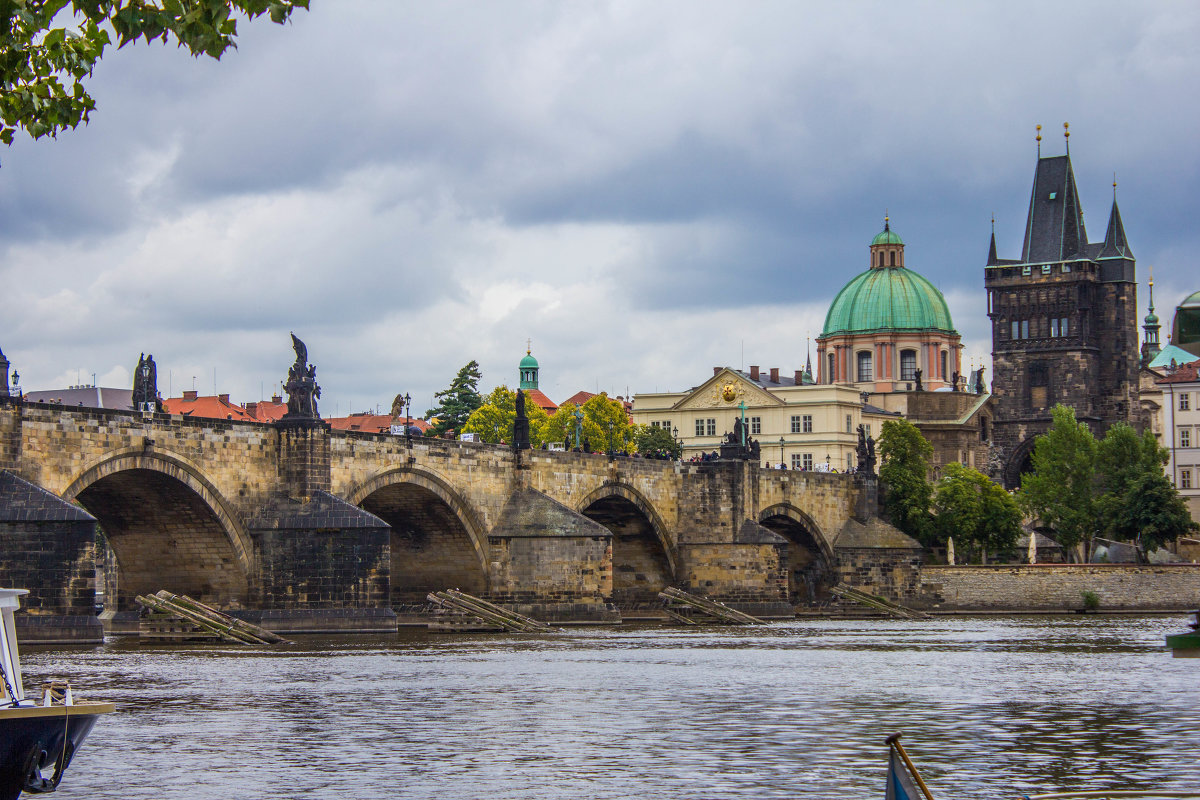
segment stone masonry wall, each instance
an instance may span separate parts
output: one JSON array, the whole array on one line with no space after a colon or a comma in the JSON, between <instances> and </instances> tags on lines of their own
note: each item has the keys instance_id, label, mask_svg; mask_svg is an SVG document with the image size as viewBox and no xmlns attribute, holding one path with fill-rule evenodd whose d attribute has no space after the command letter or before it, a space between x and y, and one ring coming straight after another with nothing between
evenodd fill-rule
<instances>
[{"instance_id":1,"label":"stone masonry wall","mask_svg":"<svg viewBox=\"0 0 1200 800\"><path fill-rule=\"evenodd\" d=\"M493 558L489 598L500 603L603 603L611 598L613 590L611 537L581 537L493 537L490 544Z\"/></svg>"},{"instance_id":2,"label":"stone masonry wall","mask_svg":"<svg viewBox=\"0 0 1200 800\"><path fill-rule=\"evenodd\" d=\"M915 598L921 590L920 581L922 573L922 550L891 548L838 548L836 552L838 581L871 594L882 596L895 601L907 603Z\"/></svg>"},{"instance_id":3,"label":"stone masonry wall","mask_svg":"<svg viewBox=\"0 0 1200 800\"><path fill-rule=\"evenodd\" d=\"M389 605L388 577L390 573L390 546L388 528L321 530L303 529L257 530L252 532L259 566L257 596L252 602L253 607L279 609L379 608Z\"/></svg>"},{"instance_id":4,"label":"stone masonry wall","mask_svg":"<svg viewBox=\"0 0 1200 800\"><path fill-rule=\"evenodd\" d=\"M922 570L920 590L929 604L943 610L1020 611L1068 611L1083 608L1082 592L1091 591L1100 597L1100 610L1186 611L1200 608L1200 565L1190 564L1160 565L1082 565L1036 564L1003 566L927 566Z\"/></svg>"},{"instance_id":5,"label":"stone masonry wall","mask_svg":"<svg viewBox=\"0 0 1200 800\"><path fill-rule=\"evenodd\" d=\"M684 590L727 603L757 603L786 601L788 597L788 581L786 557L780 545L763 543L759 544L694 544L680 546L677 568L679 583Z\"/></svg>"},{"instance_id":6,"label":"stone masonry wall","mask_svg":"<svg viewBox=\"0 0 1200 800\"><path fill-rule=\"evenodd\" d=\"M94 536L96 527L94 522L1 522L0 527L0 574L6 587L30 589L30 594L22 600L22 607L31 614L94 615L95 590Z\"/></svg>"}]
</instances>

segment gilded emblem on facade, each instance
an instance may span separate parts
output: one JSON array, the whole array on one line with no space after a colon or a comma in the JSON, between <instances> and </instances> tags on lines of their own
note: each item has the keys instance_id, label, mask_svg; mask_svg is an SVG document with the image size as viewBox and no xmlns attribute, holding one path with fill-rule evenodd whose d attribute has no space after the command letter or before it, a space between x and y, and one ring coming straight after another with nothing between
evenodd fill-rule
<instances>
[{"instance_id":1,"label":"gilded emblem on facade","mask_svg":"<svg viewBox=\"0 0 1200 800\"><path fill-rule=\"evenodd\" d=\"M732 403L745 396L745 388L738 383L732 382L725 384L712 393L711 398L714 403L718 403L722 401L726 403Z\"/></svg>"}]
</instances>

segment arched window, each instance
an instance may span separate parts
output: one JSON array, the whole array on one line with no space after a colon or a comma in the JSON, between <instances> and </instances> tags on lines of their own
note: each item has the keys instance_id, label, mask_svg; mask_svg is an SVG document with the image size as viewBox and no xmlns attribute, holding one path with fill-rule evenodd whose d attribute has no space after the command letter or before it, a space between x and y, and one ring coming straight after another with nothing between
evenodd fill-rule
<instances>
[{"instance_id":1,"label":"arched window","mask_svg":"<svg viewBox=\"0 0 1200 800\"><path fill-rule=\"evenodd\" d=\"M915 372L917 368L917 355L915 350L903 350L900 354L900 374L901 380L907 381L911 381L915 380Z\"/></svg>"},{"instance_id":2,"label":"arched window","mask_svg":"<svg viewBox=\"0 0 1200 800\"><path fill-rule=\"evenodd\" d=\"M896 266L896 254L893 250L890 254L890 266Z\"/></svg>"},{"instance_id":3,"label":"arched window","mask_svg":"<svg viewBox=\"0 0 1200 800\"><path fill-rule=\"evenodd\" d=\"M988 418L982 414L980 417L980 440L986 442L989 440L988 423Z\"/></svg>"},{"instance_id":4,"label":"arched window","mask_svg":"<svg viewBox=\"0 0 1200 800\"><path fill-rule=\"evenodd\" d=\"M947 370L948 362L948 353L946 350L942 350L940 354L940 364L941 370L940 374L943 380L945 380L949 374Z\"/></svg>"},{"instance_id":5,"label":"arched window","mask_svg":"<svg viewBox=\"0 0 1200 800\"><path fill-rule=\"evenodd\" d=\"M879 253L878 264L878 266L883 267L884 265L884 254L881 250Z\"/></svg>"},{"instance_id":6,"label":"arched window","mask_svg":"<svg viewBox=\"0 0 1200 800\"><path fill-rule=\"evenodd\" d=\"M872 359L872 354L868 351L861 351L857 353L857 381L862 382L873 380Z\"/></svg>"}]
</instances>

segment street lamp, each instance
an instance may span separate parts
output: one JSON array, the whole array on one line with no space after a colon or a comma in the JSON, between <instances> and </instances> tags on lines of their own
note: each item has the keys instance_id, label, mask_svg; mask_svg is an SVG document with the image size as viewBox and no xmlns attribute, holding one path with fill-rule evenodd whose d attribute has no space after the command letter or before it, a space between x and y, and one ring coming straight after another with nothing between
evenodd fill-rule
<instances>
[{"instance_id":1,"label":"street lamp","mask_svg":"<svg viewBox=\"0 0 1200 800\"><path fill-rule=\"evenodd\" d=\"M406 446L411 448L411 399L410 394L406 392L403 399L405 408L405 430Z\"/></svg>"},{"instance_id":2,"label":"street lamp","mask_svg":"<svg viewBox=\"0 0 1200 800\"><path fill-rule=\"evenodd\" d=\"M785 442L785 438L781 435L779 442L781 450L781 460L780 462L781 468L785 468L784 452Z\"/></svg>"},{"instance_id":3,"label":"street lamp","mask_svg":"<svg viewBox=\"0 0 1200 800\"><path fill-rule=\"evenodd\" d=\"M608 423L608 457L611 459L615 457L615 448L613 438L613 429L614 425L611 419Z\"/></svg>"},{"instance_id":4,"label":"street lamp","mask_svg":"<svg viewBox=\"0 0 1200 800\"><path fill-rule=\"evenodd\" d=\"M827 451L826 462L827 466L826 473L831 472L831 456Z\"/></svg>"},{"instance_id":5,"label":"street lamp","mask_svg":"<svg viewBox=\"0 0 1200 800\"><path fill-rule=\"evenodd\" d=\"M682 442L679 438L679 430L677 426L672 429L672 436L678 451L678 457L681 462L682 460L683 451Z\"/></svg>"}]
</instances>

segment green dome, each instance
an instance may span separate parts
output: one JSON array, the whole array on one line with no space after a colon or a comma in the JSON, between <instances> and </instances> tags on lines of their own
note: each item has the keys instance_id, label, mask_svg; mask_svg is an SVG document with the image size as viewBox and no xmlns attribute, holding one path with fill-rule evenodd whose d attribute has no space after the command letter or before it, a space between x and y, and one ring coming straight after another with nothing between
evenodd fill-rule
<instances>
[{"instance_id":1,"label":"green dome","mask_svg":"<svg viewBox=\"0 0 1200 800\"><path fill-rule=\"evenodd\" d=\"M890 224L885 224L885 229L875 236L871 244L872 246L889 244L896 245L903 245L902 239L894 232L890 231Z\"/></svg>"},{"instance_id":2,"label":"green dome","mask_svg":"<svg viewBox=\"0 0 1200 800\"><path fill-rule=\"evenodd\" d=\"M521 361L519 366L521 370L528 368L537 369L539 365L537 360L531 354L527 352L527 354Z\"/></svg>"},{"instance_id":3,"label":"green dome","mask_svg":"<svg viewBox=\"0 0 1200 800\"><path fill-rule=\"evenodd\" d=\"M1153 325L1159 323L1159 317L1152 312L1147 314L1144 320L1145 324L1149 325Z\"/></svg>"},{"instance_id":4,"label":"green dome","mask_svg":"<svg viewBox=\"0 0 1200 800\"><path fill-rule=\"evenodd\" d=\"M934 330L956 334L946 302L941 292L926 279L914 271L904 268L880 268L867 270L854 278L839 292L828 311L822 336L868 332L883 330L929 331Z\"/></svg>"},{"instance_id":5,"label":"green dome","mask_svg":"<svg viewBox=\"0 0 1200 800\"><path fill-rule=\"evenodd\" d=\"M1200 291L1197 291L1186 298L1180 303L1179 307L1185 307L1200 306Z\"/></svg>"}]
</instances>

